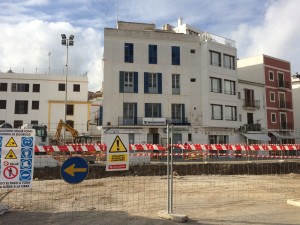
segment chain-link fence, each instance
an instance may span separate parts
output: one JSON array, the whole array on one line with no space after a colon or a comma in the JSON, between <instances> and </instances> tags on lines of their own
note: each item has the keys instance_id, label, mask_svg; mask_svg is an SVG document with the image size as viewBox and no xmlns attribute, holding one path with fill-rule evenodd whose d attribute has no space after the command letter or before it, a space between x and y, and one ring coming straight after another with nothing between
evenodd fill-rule
<instances>
[{"instance_id":1,"label":"chain-link fence","mask_svg":"<svg viewBox=\"0 0 300 225\"><path fill-rule=\"evenodd\" d=\"M105 172L106 153L104 148L100 151L72 152L48 151L48 156L36 156L35 161L39 158L50 158L49 162L41 164L34 169L34 180L32 189L0 190L1 197L1 204L10 208L9 212L0 217L0 224L172 224L166 221L158 220L157 211L166 210L168 206L167 149L161 149L157 146L151 146L152 150L138 150L139 146L131 147L130 154L130 166L128 171ZM254 146L240 150L219 150L225 146L206 146L206 150L192 150L173 145L172 152L174 159L171 173L172 187L172 212L187 214L190 219L189 223L218 224L299 224L299 208L287 204L288 199L299 199L300 177L300 164L298 150L274 150L274 146L264 150L251 150ZM67 184L61 177L61 166L64 161L73 155L87 156L95 156L95 161L89 164L89 172L87 178L79 184ZM288 146L277 146L276 149L295 149ZM57 164L52 163L53 158Z\"/></svg>"}]
</instances>

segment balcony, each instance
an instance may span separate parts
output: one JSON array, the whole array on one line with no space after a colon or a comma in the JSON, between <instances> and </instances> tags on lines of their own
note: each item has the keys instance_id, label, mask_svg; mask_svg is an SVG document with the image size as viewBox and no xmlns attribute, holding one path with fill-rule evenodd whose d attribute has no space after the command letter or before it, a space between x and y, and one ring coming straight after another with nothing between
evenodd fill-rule
<instances>
[{"instance_id":1,"label":"balcony","mask_svg":"<svg viewBox=\"0 0 300 225\"><path fill-rule=\"evenodd\" d=\"M286 101L283 100L279 101L279 108L284 109L291 109L292 107L291 101Z\"/></svg>"},{"instance_id":2,"label":"balcony","mask_svg":"<svg viewBox=\"0 0 300 225\"><path fill-rule=\"evenodd\" d=\"M248 124L244 125L246 126L246 131L261 131L261 124L257 124L259 123L255 124Z\"/></svg>"},{"instance_id":3,"label":"balcony","mask_svg":"<svg viewBox=\"0 0 300 225\"><path fill-rule=\"evenodd\" d=\"M260 102L261 101L257 100L243 99L243 108L246 109L256 110L260 109Z\"/></svg>"},{"instance_id":4,"label":"balcony","mask_svg":"<svg viewBox=\"0 0 300 225\"><path fill-rule=\"evenodd\" d=\"M284 130L293 130L294 129L293 124L294 123L290 123L282 122L279 124L279 129Z\"/></svg>"},{"instance_id":5,"label":"balcony","mask_svg":"<svg viewBox=\"0 0 300 225\"><path fill-rule=\"evenodd\" d=\"M144 118L146 117L137 117L129 118L119 117L118 120L118 125L121 126L150 126L149 121L146 125L144 122ZM166 120L166 124L165 123L155 121L152 125L155 126L165 126L167 124L180 125L188 125L192 124L190 122L189 123L187 118L179 119L165 118ZM159 119L157 118L152 118L155 119ZM151 119L150 117L149 119Z\"/></svg>"},{"instance_id":6,"label":"balcony","mask_svg":"<svg viewBox=\"0 0 300 225\"><path fill-rule=\"evenodd\" d=\"M290 82L286 81L279 81L278 84L278 88L290 88L291 86Z\"/></svg>"}]
</instances>

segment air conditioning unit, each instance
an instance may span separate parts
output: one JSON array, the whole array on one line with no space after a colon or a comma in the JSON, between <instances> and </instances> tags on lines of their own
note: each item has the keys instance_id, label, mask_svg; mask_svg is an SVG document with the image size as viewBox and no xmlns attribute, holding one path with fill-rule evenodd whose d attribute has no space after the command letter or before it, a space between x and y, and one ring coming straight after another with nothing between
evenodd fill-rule
<instances>
[{"instance_id":1,"label":"air conditioning unit","mask_svg":"<svg viewBox=\"0 0 300 225\"><path fill-rule=\"evenodd\" d=\"M248 126L244 125L240 127L240 129L242 132L246 132L247 131L247 127Z\"/></svg>"}]
</instances>

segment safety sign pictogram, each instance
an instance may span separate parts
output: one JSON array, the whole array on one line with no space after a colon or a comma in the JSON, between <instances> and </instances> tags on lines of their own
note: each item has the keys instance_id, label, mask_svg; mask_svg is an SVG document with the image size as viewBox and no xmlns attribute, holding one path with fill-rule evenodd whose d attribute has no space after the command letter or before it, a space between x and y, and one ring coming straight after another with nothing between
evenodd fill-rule
<instances>
[{"instance_id":1,"label":"safety sign pictogram","mask_svg":"<svg viewBox=\"0 0 300 225\"><path fill-rule=\"evenodd\" d=\"M0 128L0 190L5 189L19 189L32 188L33 178L34 174L34 157L35 129L14 129L16 128L4 129Z\"/></svg>"},{"instance_id":2,"label":"safety sign pictogram","mask_svg":"<svg viewBox=\"0 0 300 225\"><path fill-rule=\"evenodd\" d=\"M13 150L11 149L6 156L5 159L17 159L17 157Z\"/></svg>"},{"instance_id":3,"label":"safety sign pictogram","mask_svg":"<svg viewBox=\"0 0 300 225\"><path fill-rule=\"evenodd\" d=\"M18 174L18 170L17 167L13 166L10 166L6 167L3 171L3 176L7 179L11 179L15 178Z\"/></svg>"},{"instance_id":4,"label":"safety sign pictogram","mask_svg":"<svg viewBox=\"0 0 300 225\"><path fill-rule=\"evenodd\" d=\"M18 147L17 143L16 142L12 136L7 143L5 147Z\"/></svg>"},{"instance_id":5,"label":"safety sign pictogram","mask_svg":"<svg viewBox=\"0 0 300 225\"><path fill-rule=\"evenodd\" d=\"M125 146L119 136L116 136L116 137L109 151L111 153L123 152L127 152L127 150Z\"/></svg>"}]
</instances>

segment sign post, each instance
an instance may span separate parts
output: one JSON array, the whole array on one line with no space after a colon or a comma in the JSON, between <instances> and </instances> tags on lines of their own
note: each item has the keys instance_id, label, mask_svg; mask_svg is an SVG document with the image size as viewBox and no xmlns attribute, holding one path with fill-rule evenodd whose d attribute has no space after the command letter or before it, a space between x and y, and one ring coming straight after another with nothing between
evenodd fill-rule
<instances>
[{"instance_id":1,"label":"sign post","mask_svg":"<svg viewBox=\"0 0 300 225\"><path fill-rule=\"evenodd\" d=\"M1 172L0 181L0 189L12 189L31 188L33 179L34 157L35 130L31 129L16 129L6 128L4 129L0 129L0 174Z\"/></svg>"},{"instance_id":2,"label":"sign post","mask_svg":"<svg viewBox=\"0 0 300 225\"><path fill-rule=\"evenodd\" d=\"M117 171L128 170L129 168L129 152L128 148L129 146L128 135L120 134L116 135L110 135L107 137L107 141L106 143L108 148L107 149L107 154L106 171Z\"/></svg>"}]
</instances>

